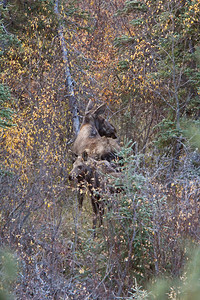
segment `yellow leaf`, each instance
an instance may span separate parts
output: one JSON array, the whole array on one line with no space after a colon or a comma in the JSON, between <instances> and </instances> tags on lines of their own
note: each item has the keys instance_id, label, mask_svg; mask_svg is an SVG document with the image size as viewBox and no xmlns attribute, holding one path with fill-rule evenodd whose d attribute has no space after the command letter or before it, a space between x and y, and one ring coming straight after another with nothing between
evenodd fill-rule
<instances>
[{"instance_id":1,"label":"yellow leaf","mask_svg":"<svg viewBox=\"0 0 200 300\"><path fill-rule=\"evenodd\" d=\"M83 274L84 273L84 269L82 267L79 271L80 274Z\"/></svg>"}]
</instances>

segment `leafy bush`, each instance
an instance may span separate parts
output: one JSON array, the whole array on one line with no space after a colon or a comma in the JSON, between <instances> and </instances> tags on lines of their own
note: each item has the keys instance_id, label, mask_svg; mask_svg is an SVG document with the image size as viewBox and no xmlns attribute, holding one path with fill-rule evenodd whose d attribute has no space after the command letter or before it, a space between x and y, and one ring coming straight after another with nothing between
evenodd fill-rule
<instances>
[{"instance_id":1,"label":"leafy bush","mask_svg":"<svg viewBox=\"0 0 200 300\"><path fill-rule=\"evenodd\" d=\"M16 280L18 270L18 266L17 261L13 254L8 250L3 249L1 250L0 251L0 300L9 300L13 299L11 292L13 282Z\"/></svg>"}]
</instances>

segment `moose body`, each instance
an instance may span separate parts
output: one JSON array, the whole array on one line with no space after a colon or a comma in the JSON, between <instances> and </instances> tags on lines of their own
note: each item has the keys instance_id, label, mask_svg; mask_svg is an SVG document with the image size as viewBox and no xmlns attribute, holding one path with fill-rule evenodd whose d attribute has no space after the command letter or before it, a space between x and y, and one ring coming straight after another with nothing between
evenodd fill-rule
<instances>
[{"instance_id":1,"label":"moose body","mask_svg":"<svg viewBox=\"0 0 200 300\"><path fill-rule=\"evenodd\" d=\"M120 178L121 176L117 169L115 165L105 160L98 161L88 156L87 152L83 152L82 156L78 156L78 157L74 163L72 171L70 172L69 179L73 182L78 183L79 189L88 189L90 194L91 202L94 214L93 225L93 229L97 228L96 227L97 219L99 216L100 226L102 223L102 219L104 212L104 206L105 202L102 196L104 194L118 192L118 189L114 187L113 183L113 179ZM78 199L79 203L79 207L82 208L84 196L83 192L80 192ZM105 176L108 174L110 176Z\"/></svg>"},{"instance_id":2,"label":"moose body","mask_svg":"<svg viewBox=\"0 0 200 300\"><path fill-rule=\"evenodd\" d=\"M85 111L85 113L81 127L73 146L73 151L77 157L73 165L72 170L69 175L70 180L76 183L78 194L79 207L82 208L84 196L84 191L88 188L94 214L93 223L93 227L95 230L98 217L99 217L100 225L102 224L102 217L104 213L104 209L105 203L103 194L115 193L120 189L115 189L110 181L112 181L111 177L114 178L120 178L120 174L117 164L111 162L112 158L116 158L116 153L120 151L121 149L117 139L116 131L115 127L106 120L102 115L105 111L105 104L95 107L92 101L89 101ZM105 175L110 174L110 178Z\"/></svg>"},{"instance_id":3,"label":"moose body","mask_svg":"<svg viewBox=\"0 0 200 300\"><path fill-rule=\"evenodd\" d=\"M95 109L92 101L89 102L86 108L85 113L81 127L73 146L73 151L77 156L81 155L85 150L90 157L97 159L105 159L111 161L115 156L115 152L120 151L120 147L117 138L116 131L115 127L102 117L102 115L105 111L105 104L100 106Z\"/></svg>"}]
</instances>

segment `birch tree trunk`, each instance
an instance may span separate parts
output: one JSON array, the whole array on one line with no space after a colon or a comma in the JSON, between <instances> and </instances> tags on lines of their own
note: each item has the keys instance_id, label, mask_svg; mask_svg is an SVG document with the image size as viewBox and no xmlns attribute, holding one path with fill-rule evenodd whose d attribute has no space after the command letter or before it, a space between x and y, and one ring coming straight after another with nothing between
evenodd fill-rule
<instances>
[{"instance_id":1,"label":"birch tree trunk","mask_svg":"<svg viewBox=\"0 0 200 300\"><path fill-rule=\"evenodd\" d=\"M76 136L78 133L80 125L78 113L78 105L76 100L74 91L73 82L70 71L68 53L63 32L63 26L61 22L60 21L59 4L59 0L55 0L54 10L59 22L58 33L60 40L64 65L65 69L65 83L67 92L67 96L69 100L69 106L72 116L73 130Z\"/></svg>"}]
</instances>

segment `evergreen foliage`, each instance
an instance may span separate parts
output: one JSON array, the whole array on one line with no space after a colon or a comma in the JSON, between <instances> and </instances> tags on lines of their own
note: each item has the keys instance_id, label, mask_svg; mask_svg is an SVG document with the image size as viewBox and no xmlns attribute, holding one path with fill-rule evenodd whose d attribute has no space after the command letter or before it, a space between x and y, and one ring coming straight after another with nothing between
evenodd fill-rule
<instances>
[{"instance_id":1,"label":"evergreen foliage","mask_svg":"<svg viewBox=\"0 0 200 300\"><path fill-rule=\"evenodd\" d=\"M17 261L13 254L9 250L1 249L0 252L0 299L3 300L9 300L14 299L13 295L11 293L12 286L15 280L17 279L18 265Z\"/></svg>"},{"instance_id":2,"label":"evergreen foliage","mask_svg":"<svg viewBox=\"0 0 200 300\"><path fill-rule=\"evenodd\" d=\"M10 89L6 86L1 84L0 87L0 127L5 128L11 127L15 125L14 123L13 125L12 119L14 112L14 111L7 107L5 106L8 105L10 101L11 103L11 98Z\"/></svg>"}]
</instances>

